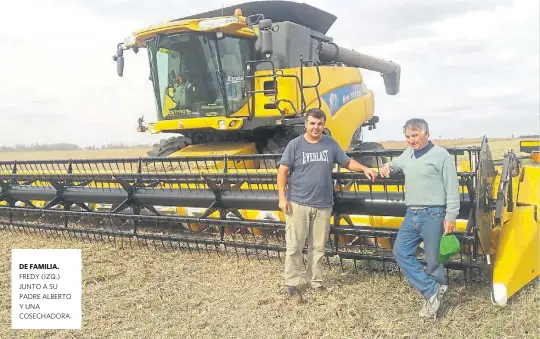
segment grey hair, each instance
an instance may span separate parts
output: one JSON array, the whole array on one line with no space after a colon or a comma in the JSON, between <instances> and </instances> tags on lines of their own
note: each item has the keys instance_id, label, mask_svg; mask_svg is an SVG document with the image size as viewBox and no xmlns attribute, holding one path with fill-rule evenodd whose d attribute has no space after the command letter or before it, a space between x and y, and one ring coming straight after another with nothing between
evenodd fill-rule
<instances>
[{"instance_id":1,"label":"grey hair","mask_svg":"<svg viewBox=\"0 0 540 339\"><path fill-rule=\"evenodd\" d=\"M407 129L416 130L421 130L425 132L425 133L429 133L429 128L428 124L424 119L418 118L414 118L407 120L403 128L404 134Z\"/></svg>"}]
</instances>

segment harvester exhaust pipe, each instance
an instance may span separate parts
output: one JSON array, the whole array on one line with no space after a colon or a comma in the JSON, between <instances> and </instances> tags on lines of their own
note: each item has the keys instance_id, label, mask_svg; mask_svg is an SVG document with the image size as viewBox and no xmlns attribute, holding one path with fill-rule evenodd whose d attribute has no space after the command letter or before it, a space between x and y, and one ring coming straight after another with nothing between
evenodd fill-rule
<instances>
[{"instance_id":1,"label":"harvester exhaust pipe","mask_svg":"<svg viewBox=\"0 0 540 339\"><path fill-rule=\"evenodd\" d=\"M320 42L319 56L322 61L327 62L338 61L350 66L357 67L373 71L380 72L384 80L386 92L389 95L395 95L399 93L400 85L400 77L401 69L400 65L394 62L378 58L340 47L333 43Z\"/></svg>"}]
</instances>

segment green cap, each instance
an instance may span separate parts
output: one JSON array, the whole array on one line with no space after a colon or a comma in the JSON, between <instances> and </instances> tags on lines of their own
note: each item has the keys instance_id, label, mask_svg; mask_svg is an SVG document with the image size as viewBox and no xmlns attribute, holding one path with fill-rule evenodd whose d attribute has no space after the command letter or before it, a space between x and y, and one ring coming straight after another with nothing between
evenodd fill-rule
<instances>
[{"instance_id":1,"label":"green cap","mask_svg":"<svg viewBox=\"0 0 540 339\"><path fill-rule=\"evenodd\" d=\"M438 259L439 264L443 264L447 262L452 256L459 254L461 249L459 239L455 235L451 234L446 234L441 237L440 244L440 248L439 252Z\"/></svg>"}]
</instances>

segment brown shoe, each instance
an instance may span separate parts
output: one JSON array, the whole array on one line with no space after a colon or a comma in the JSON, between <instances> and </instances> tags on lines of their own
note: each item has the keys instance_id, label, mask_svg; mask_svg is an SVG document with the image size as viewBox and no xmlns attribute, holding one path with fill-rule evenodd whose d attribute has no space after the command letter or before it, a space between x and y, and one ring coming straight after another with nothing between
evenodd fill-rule
<instances>
[{"instance_id":1,"label":"brown shoe","mask_svg":"<svg viewBox=\"0 0 540 339\"><path fill-rule=\"evenodd\" d=\"M298 287L294 286L287 286L288 290L288 294L290 298L294 300L297 304L301 304L304 301L300 290Z\"/></svg>"},{"instance_id":2,"label":"brown shoe","mask_svg":"<svg viewBox=\"0 0 540 339\"><path fill-rule=\"evenodd\" d=\"M322 286L319 286L315 288L314 287L314 291L318 293L322 293L327 292L327 288L326 287L321 285Z\"/></svg>"}]
</instances>

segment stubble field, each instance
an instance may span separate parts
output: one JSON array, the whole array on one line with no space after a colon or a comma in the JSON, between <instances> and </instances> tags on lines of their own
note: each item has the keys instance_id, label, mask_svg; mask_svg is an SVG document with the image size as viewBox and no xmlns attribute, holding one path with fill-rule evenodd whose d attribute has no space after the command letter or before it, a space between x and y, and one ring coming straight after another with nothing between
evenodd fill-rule
<instances>
[{"instance_id":1,"label":"stubble field","mask_svg":"<svg viewBox=\"0 0 540 339\"><path fill-rule=\"evenodd\" d=\"M462 284L452 285L439 319L426 321L419 319L417 314L422 304L421 297L412 289L407 281L397 275L382 276L361 271L357 274L352 270L341 271L338 267L325 268L325 278L330 291L325 294L306 293L306 304L298 305L287 299L282 284L283 263L277 260L270 262L223 256L133 248L121 249L105 244L77 242L0 231L0 338L377 338L381 337L404 338L534 338L539 336L540 295L538 281L534 281L511 299L505 309L491 305L488 285L466 286ZM11 252L12 248L81 248L83 256L82 296L83 327L81 331L11 330ZM144 156L147 149L72 152L68 155L50 152L43 154L36 152L3 153L0 160L121 157ZM519 139L508 140L495 140L490 142L493 154L502 156L505 149L519 150ZM442 145L479 145L475 140L459 140ZM403 147L398 143L385 143L386 148Z\"/></svg>"}]
</instances>

